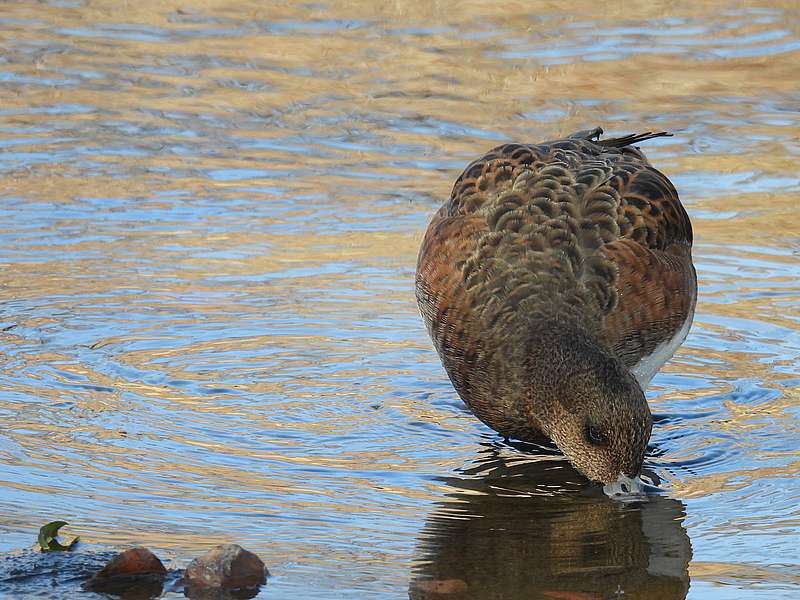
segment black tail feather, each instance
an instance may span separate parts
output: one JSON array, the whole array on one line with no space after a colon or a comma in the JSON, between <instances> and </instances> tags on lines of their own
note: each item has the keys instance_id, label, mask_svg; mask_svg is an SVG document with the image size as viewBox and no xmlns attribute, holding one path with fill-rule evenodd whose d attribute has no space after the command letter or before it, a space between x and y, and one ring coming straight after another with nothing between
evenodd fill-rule
<instances>
[{"instance_id":1,"label":"black tail feather","mask_svg":"<svg viewBox=\"0 0 800 600\"><path fill-rule=\"evenodd\" d=\"M625 136L614 138L609 138L596 141L597 144L606 147L611 147L620 148L658 137L670 137L674 134L664 131L659 132L649 132L638 134L630 134Z\"/></svg>"}]
</instances>

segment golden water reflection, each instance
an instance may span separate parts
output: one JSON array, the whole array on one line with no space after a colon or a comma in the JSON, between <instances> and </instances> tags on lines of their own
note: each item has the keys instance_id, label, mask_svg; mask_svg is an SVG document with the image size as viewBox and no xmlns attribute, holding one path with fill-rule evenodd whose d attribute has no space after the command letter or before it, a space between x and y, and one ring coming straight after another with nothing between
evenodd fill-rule
<instances>
[{"instance_id":1,"label":"golden water reflection","mask_svg":"<svg viewBox=\"0 0 800 600\"><path fill-rule=\"evenodd\" d=\"M800 178L799 17L794 2L629 2L625 4L421 1L300 3L62 1L1 4L0 261L0 530L4 551L27 546L39 524L58 515L92 545L147 544L179 563L217 539L235 540L260 553L276 576L264 594L310 598L399 596L442 590L408 583L442 576L502 596L504 588L533 593L531 576L543 577L551 594L584 593L594 578L638 595L651 588L684 593L691 537L689 598L794 598L796 569L800 335ZM664 128L676 136L650 142L647 155L675 181L694 223L700 294L694 328L681 351L654 380L650 397L657 420L648 467L658 474L664 494L645 507L623 509L555 481L556 497L505 497L486 479L484 450L499 441L464 410L441 369L418 317L412 291L416 250L429 218L466 162L503 140L536 141L596 125L612 133ZM494 565L519 565L512 549L539 552L528 574L492 576ZM464 573L476 551L505 538L500 557ZM562 558L589 569L566 582L555 567ZM630 575L597 573L617 555L630 567ZM526 466L512 484L536 485L545 476ZM590 531L626 533L598 543L580 536L582 522ZM506 513L524 515L516 538L504 533ZM655 567L664 548L675 550L667 577ZM532 460L529 455L505 448L502 460ZM423 574L419 560L442 572ZM470 506L470 519L450 518Z\"/></svg>"}]
</instances>

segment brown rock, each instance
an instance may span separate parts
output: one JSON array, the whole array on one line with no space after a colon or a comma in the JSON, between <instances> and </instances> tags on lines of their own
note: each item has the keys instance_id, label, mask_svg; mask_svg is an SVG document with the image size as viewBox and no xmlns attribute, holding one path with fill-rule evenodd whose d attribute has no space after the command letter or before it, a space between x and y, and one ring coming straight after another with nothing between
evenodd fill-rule
<instances>
[{"instance_id":1,"label":"brown rock","mask_svg":"<svg viewBox=\"0 0 800 600\"><path fill-rule=\"evenodd\" d=\"M86 589L99 592L113 593L128 598L146 598L159 595L162 588L162 584L167 572L161 561L149 549L138 547L121 552L113 558L85 584Z\"/></svg>"},{"instance_id":2,"label":"brown rock","mask_svg":"<svg viewBox=\"0 0 800 600\"><path fill-rule=\"evenodd\" d=\"M435 595L462 594L468 590L468 584L464 581L460 579L428 579L426 580L418 580L413 583L413 587L422 592Z\"/></svg>"},{"instance_id":3,"label":"brown rock","mask_svg":"<svg viewBox=\"0 0 800 600\"><path fill-rule=\"evenodd\" d=\"M152 552L145 548L141 547L137 547L125 551L117 555L102 569L92 578L105 578L149 574L157 574L166 575L166 569L160 560Z\"/></svg>"},{"instance_id":4,"label":"brown rock","mask_svg":"<svg viewBox=\"0 0 800 600\"><path fill-rule=\"evenodd\" d=\"M214 548L203 556L193 560L185 571L184 580L188 592L212 588L229 590L256 588L265 582L268 571L264 564L258 556L235 544L224 544Z\"/></svg>"}]
</instances>

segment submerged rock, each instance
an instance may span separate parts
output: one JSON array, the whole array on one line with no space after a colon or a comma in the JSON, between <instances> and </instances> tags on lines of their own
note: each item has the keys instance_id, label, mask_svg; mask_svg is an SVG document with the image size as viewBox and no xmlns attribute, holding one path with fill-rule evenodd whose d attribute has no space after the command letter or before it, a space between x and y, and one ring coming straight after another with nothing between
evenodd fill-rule
<instances>
[{"instance_id":1,"label":"submerged rock","mask_svg":"<svg viewBox=\"0 0 800 600\"><path fill-rule=\"evenodd\" d=\"M191 598L207 597L209 592L215 590L225 590L230 591L241 590L247 598L247 591L257 591L260 585L264 584L269 573L265 565L258 556L235 544L223 544L214 548L204 555L192 561L186 570L184 577L184 582L186 586L185 594Z\"/></svg>"},{"instance_id":2,"label":"submerged rock","mask_svg":"<svg viewBox=\"0 0 800 600\"><path fill-rule=\"evenodd\" d=\"M163 564L152 552L145 548L137 547L123 552L115 556L99 571L86 582L85 586L86 590L120 595L124 598L152 598L160 595L167 572Z\"/></svg>"},{"instance_id":3,"label":"submerged rock","mask_svg":"<svg viewBox=\"0 0 800 600\"><path fill-rule=\"evenodd\" d=\"M79 550L72 552L53 552L43 553L37 549L36 551L24 550L0 554L0 598L31 598L48 599L81 598L81 584L99 570L115 555L111 552L88 552Z\"/></svg>"},{"instance_id":4,"label":"submerged rock","mask_svg":"<svg viewBox=\"0 0 800 600\"><path fill-rule=\"evenodd\" d=\"M424 580L416 580L412 584L409 596L413 600L417 598L425 598L449 595L458 595L465 594L468 590L469 586L463 579L426 579Z\"/></svg>"}]
</instances>

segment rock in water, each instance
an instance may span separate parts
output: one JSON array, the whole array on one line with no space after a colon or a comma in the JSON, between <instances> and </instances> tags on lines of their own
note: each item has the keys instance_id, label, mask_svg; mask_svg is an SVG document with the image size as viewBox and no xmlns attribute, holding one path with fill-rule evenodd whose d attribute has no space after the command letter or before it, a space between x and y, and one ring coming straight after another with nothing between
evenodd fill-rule
<instances>
[{"instance_id":1,"label":"rock in water","mask_svg":"<svg viewBox=\"0 0 800 600\"><path fill-rule=\"evenodd\" d=\"M137 547L125 551L117 555L102 569L93 578L107 578L121 576L126 576L144 574L157 574L166 575L166 570L160 559L147 549L142 547Z\"/></svg>"},{"instance_id":2,"label":"rock in water","mask_svg":"<svg viewBox=\"0 0 800 600\"><path fill-rule=\"evenodd\" d=\"M192 561L186 570L184 579L189 597L194 592L210 589L241 590L257 588L266 582L268 571L264 564L258 556L235 544L223 544L214 548L204 555Z\"/></svg>"},{"instance_id":3,"label":"rock in water","mask_svg":"<svg viewBox=\"0 0 800 600\"><path fill-rule=\"evenodd\" d=\"M122 594L133 593L137 597L148 597L160 595L164 578L167 572L161 561L149 549L138 547L122 552L114 557L86 583L86 589L99 592Z\"/></svg>"}]
</instances>

